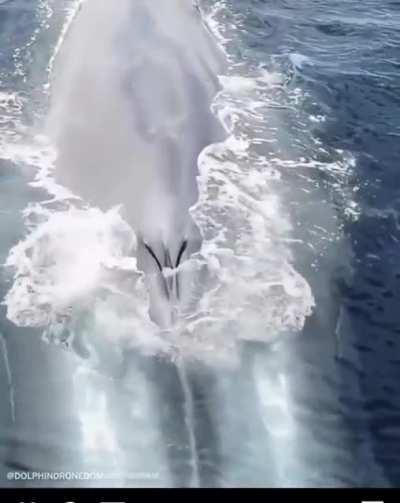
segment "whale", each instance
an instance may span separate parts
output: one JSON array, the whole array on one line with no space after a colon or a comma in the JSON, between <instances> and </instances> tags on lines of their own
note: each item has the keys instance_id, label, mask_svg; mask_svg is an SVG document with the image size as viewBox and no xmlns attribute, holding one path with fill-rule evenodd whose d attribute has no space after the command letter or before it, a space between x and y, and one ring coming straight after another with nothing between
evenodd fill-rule
<instances>
[{"instance_id":1,"label":"whale","mask_svg":"<svg viewBox=\"0 0 400 503\"><path fill-rule=\"evenodd\" d=\"M204 23L197 3L190 0L120 0L116 3L108 0L86 0L82 5L57 56L52 84L51 105L47 127L57 149L55 180L89 203L105 210L119 205L123 216L137 235L137 264L146 275L150 301L150 316L165 329L174 321L171 307L190 294L190 279L179 273L180 266L201 247L201 234L189 211L198 199L198 157L206 146L225 140L226 132L211 109L212 102L219 89L219 75L226 71L224 55Z\"/></svg>"}]
</instances>

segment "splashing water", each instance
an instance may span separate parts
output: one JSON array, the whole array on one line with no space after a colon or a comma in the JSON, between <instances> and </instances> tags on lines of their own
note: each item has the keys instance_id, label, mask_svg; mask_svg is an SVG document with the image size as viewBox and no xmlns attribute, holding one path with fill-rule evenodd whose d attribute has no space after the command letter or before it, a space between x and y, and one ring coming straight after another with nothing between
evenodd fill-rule
<instances>
[{"instance_id":1,"label":"splashing water","mask_svg":"<svg viewBox=\"0 0 400 503\"><path fill-rule=\"evenodd\" d=\"M283 334L298 333L314 305L310 288L294 268L290 247L291 224L279 195L280 173L269 160L253 148L263 140L256 133L265 117L259 111L264 93L273 93L283 85L279 75L262 71L248 77L238 76L232 64L227 74L218 76L221 88L211 107L227 132L227 139L206 148L199 157L198 200L190 212L202 236L201 249L182 265L182 275L196 285L189 290L187 303L191 304L190 292L202 291L189 315L180 317L172 330L161 333L150 319L148 312L149 299L142 273L138 269L135 253L137 238L120 206L105 210L91 206L63 187L54 176L59 154L45 137L39 136L31 144L7 145L4 149L4 157L33 166L38 171L32 185L50 192L51 199L30 205L25 211L26 221L31 230L29 236L12 250L7 262L15 271L14 283L5 301L9 318L19 325L45 327L46 338L70 344L88 330L93 346L97 336L150 352L175 348L190 357L236 361L237 343L242 340L276 341ZM55 72L55 57L60 51L82 3L73 3L49 64L49 73ZM131 185L146 194L137 178ZM128 180L120 179L124 187L129 187ZM97 147L87 144L85 148L95 151ZM150 212L152 221L160 217ZM206 19L213 29L212 17ZM150 205L156 200L149 195Z\"/></svg>"}]
</instances>

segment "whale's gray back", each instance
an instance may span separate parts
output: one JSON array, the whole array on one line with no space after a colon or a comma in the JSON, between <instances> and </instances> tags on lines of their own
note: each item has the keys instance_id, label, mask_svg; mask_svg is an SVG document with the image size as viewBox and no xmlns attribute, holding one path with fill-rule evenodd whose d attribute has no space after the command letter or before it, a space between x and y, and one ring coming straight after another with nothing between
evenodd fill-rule
<instances>
[{"instance_id":1,"label":"whale's gray back","mask_svg":"<svg viewBox=\"0 0 400 503\"><path fill-rule=\"evenodd\" d=\"M224 137L221 126L210 110L210 104L218 89L218 74L223 68L223 57L202 22L200 15L190 0L119 0L118 5L108 0L88 0L75 20L58 60L53 92L53 104L49 130L55 138L59 154L56 171L58 180L91 203L104 208L121 204L127 221L150 242L159 241L161 234L166 242L180 240L180 234L193 232L187 210L197 199L197 157L204 147Z\"/></svg>"}]
</instances>

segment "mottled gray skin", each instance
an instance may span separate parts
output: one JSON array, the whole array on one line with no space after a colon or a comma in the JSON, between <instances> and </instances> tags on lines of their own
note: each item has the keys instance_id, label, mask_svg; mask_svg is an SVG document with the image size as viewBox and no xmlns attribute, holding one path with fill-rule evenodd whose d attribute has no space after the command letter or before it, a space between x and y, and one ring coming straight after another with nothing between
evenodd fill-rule
<instances>
[{"instance_id":1,"label":"mottled gray skin","mask_svg":"<svg viewBox=\"0 0 400 503\"><path fill-rule=\"evenodd\" d=\"M223 65L220 52L204 25L198 12L190 0L119 0L118 5L108 0L88 0L83 6L70 31L56 65L50 130L58 146L57 178L87 200L104 208L119 204L123 204L126 220L149 240L176 241L178 236L188 231L187 210L197 199L197 157L204 147L222 138L221 126L209 109L218 88L217 76Z\"/></svg>"},{"instance_id":2,"label":"mottled gray skin","mask_svg":"<svg viewBox=\"0 0 400 503\"><path fill-rule=\"evenodd\" d=\"M176 259L183 241L187 239L189 243L185 253L186 257L200 246L200 235L187 212L197 199L197 159L204 147L223 138L224 134L220 124L210 110L212 100L218 90L218 75L225 67L222 54L202 21L199 11L191 0L120 0L116 3L109 0L87 0L76 18L60 53L55 67L49 130L55 140L59 153L56 170L57 180L91 203L104 209L121 204L124 217L163 262L165 249L169 251L173 263ZM142 267L157 272L157 266L145 252L138 255Z\"/></svg>"}]
</instances>

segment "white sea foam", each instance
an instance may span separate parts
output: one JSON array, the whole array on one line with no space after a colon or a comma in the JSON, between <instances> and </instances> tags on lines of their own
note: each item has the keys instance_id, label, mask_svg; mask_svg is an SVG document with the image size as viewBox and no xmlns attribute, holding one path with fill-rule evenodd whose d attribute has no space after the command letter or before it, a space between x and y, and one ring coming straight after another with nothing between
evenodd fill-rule
<instances>
[{"instance_id":1,"label":"white sea foam","mask_svg":"<svg viewBox=\"0 0 400 503\"><path fill-rule=\"evenodd\" d=\"M33 326L46 328L46 337L69 343L76 334L76 323L91 319L91 346L95 347L95 335L97 331L103 338L114 341L125 340L130 347L142 344L142 339L146 340L147 348L151 348L156 338L155 329L147 314L147 293L144 287L142 274L137 270L134 255L136 241L133 232L120 216L117 207L105 213L98 209L85 206L79 199L71 197L70 193L57 185L49 175L52 166L48 164L51 156L47 150L41 158L38 152L26 148L17 151L17 160L21 163L21 156L29 152L25 162L36 159L41 168L33 185L46 187L52 197L40 204L28 205L24 213L31 230L29 234L11 250L5 265L14 269L14 282L5 299L8 318L20 326Z\"/></svg>"},{"instance_id":2,"label":"white sea foam","mask_svg":"<svg viewBox=\"0 0 400 503\"><path fill-rule=\"evenodd\" d=\"M2 149L2 156L16 163L28 164L38 171L32 186L44 189L51 195L48 199L28 206L24 213L31 232L11 250L7 263L15 272L13 285L5 299L8 317L17 325L42 327L47 337L56 342L73 342L75 337L84 337L86 346L96 350L96 339L118 341L122 346L137 347L147 352L177 350L184 355L212 360L235 361L238 344L241 340L275 341L282 335L299 333L313 306L313 295L305 279L295 270L290 245L292 228L277 186L280 179L279 170L272 160L254 151L254 145L274 140L263 136L265 94L279 92L283 79L276 73L260 69L248 75L239 75L233 64L228 74L219 77L222 89L211 106L230 135L225 142L209 146L199 157L199 201L191 210L203 236L203 244L199 253L182 266L196 278L201 275L204 289L197 311L179 320L172 330L161 333L149 318L147 294L142 275L136 268L135 251L135 235L115 208L107 212L91 207L54 181L53 172L57 154L43 136L36 136L30 144L9 144ZM54 53L58 52L76 11L70 11ZM212 15L206 20L222 44L225 39ZM53 69L54 55L49 64L49 74ZM79 8L80 2L74 2L75 8Z\"/></svg>"}]
</instances>

